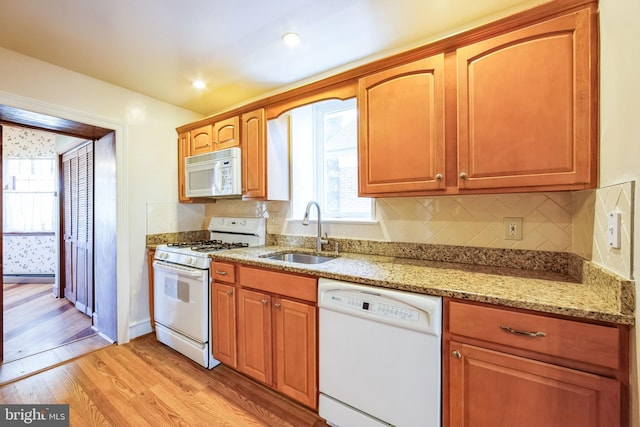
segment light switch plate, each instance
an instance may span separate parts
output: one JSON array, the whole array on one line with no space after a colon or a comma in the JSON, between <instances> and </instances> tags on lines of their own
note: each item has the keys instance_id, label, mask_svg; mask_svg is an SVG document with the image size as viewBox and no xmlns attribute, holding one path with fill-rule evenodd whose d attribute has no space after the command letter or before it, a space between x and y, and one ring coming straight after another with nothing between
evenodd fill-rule
<instances>
[{"instance_id":1,"label":"light switch plate","mask_svg":"<svg viewBox=\"0 0 640 427\"><path fill-rule=\"evenodd\" d=\"M613 211L608 213L608 221L606 233L607 235L607 241L610 248L615 249L619 249L621 245L620 241L621 239L621 212Z\"/></svg>"}]
</instances>

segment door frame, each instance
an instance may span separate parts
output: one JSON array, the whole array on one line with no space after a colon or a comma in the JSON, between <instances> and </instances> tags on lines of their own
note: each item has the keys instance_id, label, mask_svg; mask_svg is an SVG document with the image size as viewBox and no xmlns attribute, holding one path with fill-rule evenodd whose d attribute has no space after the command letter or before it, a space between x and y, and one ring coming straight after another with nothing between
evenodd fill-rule
<instances>
[{"instance_id":1,"label":"door frame","mask_svg":"<svg viewBox=\"0 0 640 427\"><path fill-rule=\"evenodd\" d=\"M116 191L117 195L115 239L117 243L115 265L116 263L116 300L112 311L115 315L117 328L115 335L105 337L123 345L129 341L128 314L130 302L128 279L130 269L128 233L129 226L128 219L127 161L126 154L127 150L126 123L88 113L80 112L56 105L14 95L4 92L0 92L0 123L10 124L40 129L88 139L97 139L100 134L100 129L113 131L115 135ZM0 335L2 330L4 312L0 309ZM0 350L2 350L3 337L0 336Z\"/></svg>"}]
</instances>

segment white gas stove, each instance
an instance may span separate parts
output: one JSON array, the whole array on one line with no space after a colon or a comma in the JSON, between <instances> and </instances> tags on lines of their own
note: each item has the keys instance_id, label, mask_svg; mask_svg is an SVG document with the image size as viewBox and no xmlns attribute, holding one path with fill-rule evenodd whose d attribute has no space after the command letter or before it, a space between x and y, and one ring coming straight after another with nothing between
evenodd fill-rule
<instances>
[{"instance_id":1,"label":"white gas stove","mask_svg":"<svg viewBox=\"0 0 640 427\"><path fill-rule=\"evenodd\" d=\"M203 241L172 243L158 246L155 253L154 268L154 312L156 335L160 341L209 369L216 366L220 363L213 358L210 344L212 340L211 333L210 278L209 269L211 252L251 246L265 245L266 225L264 218L245 218L213 217L209 223L210 240Z\"/></svg>"}]
</instances>

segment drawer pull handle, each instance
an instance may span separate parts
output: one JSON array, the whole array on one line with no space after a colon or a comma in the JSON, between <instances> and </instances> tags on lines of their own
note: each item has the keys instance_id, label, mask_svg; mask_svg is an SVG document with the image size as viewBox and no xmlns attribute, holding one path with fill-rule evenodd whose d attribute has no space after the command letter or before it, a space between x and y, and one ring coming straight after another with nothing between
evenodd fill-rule
<instances>
[{"instance_id":1,"label":"drawer pull handle","mask_svg":"<svg viewBox=\"0 0 640 427\"><path fill-rule=\"evenodd\" d=\"M500 326L501 329L509 333L516 335L529 337L534 338L542 337L546 337L546 333L542 332L532 332L513 329L511 327L507 326Z\"/></svg>"},{"instance_id":2,"label":"drawer pull handle","mask_svg":"<svg viewBox=\"0 0 640 427\"><path fill-rule=\"evenodd\" d=\"M216 274L223 275L223 276L228 274L226 273L228 272L220 270L216 269L215 272Z\"/></svg>"}]
</instances>

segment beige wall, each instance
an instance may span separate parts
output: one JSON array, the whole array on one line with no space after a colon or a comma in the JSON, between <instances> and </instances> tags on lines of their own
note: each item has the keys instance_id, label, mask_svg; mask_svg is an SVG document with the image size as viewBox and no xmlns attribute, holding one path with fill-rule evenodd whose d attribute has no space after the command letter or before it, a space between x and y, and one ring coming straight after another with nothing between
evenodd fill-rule
<instances>
[{"instance_id":1,"label":"beige wall","mask_svg":"<svg viewBox=\"0 0 640 427\"><path fill-rule=\"evenodd\" d=\"M200 115L86 76L0 48L0 104L8 105L116 130L118 206L118 341L126 342L130 335L135 336L150 330L149 325L147 273L145 265L146 207L147 202L177 202L177 156L175 127L201 118Z\"/></svg>"},{"instance_id":2,"label":"beige wall","mask_svg":"<svg viewBox=\"0 0 640 427\"><path fill-rule=\"evenodd\" d=\"M601 74L600 123L600 185L604 186L629 181L637 182L640 177L640 107L636 104L640 98L640 84L638 77L640 62L638 43L640 39L640 27L637 20L640 15L640 0L600 0L600 11ZM640 425L639 393L638 386L640 375L638 368L640 357L637 347L640 337L637 326L632 333L631 382L632 426ZM635 199L633 243L640 242L640 212L636 195ZM633 257L633 276L636 281L636 296L640 289L637 278L637 270L640 265L640 251L636 246ZM636 325L638 322L638 298L636 298Z\"/></svg>"}]
</instances>

